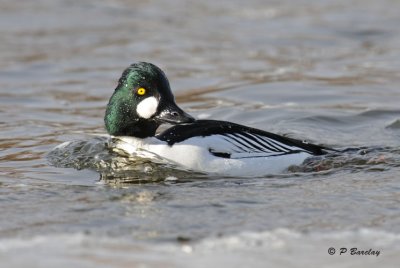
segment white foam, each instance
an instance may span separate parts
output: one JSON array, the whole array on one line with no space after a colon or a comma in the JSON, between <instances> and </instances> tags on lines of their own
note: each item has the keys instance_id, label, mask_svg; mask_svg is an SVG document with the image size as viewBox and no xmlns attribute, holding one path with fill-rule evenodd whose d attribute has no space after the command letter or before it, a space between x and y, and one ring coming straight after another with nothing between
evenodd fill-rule
<instances>
[{"instance_id":1,"label":"white foam","mask_svg":"<svg viewBox=\"0 0 400 268\"><path fill-rule=\"evenodd\" d=\"M54 149L62 149L66 147L67 146L73 142L71 141L66 141L68 142L64 142L56 146Z\"/></svg>"}]
</instances>

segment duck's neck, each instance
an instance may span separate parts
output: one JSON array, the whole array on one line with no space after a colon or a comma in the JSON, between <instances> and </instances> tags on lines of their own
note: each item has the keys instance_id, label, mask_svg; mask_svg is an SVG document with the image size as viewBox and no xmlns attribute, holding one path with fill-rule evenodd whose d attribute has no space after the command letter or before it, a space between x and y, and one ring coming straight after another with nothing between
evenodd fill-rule
<instances>
[{"instance_id":1,"label":"duck's neck","mask_svg":"<svg viewBox=\"0 0 400 268\"><path fill-rule=\"evenodd\" d=\"M110 135L117 136L131 136L139 138L144 138L151 137L155 136L156 131L158 127L158 124L153 122L149 122L142 120L140 120L133 124L120 124L115 131L109 132Z\"/></svg>"}]
</instances>

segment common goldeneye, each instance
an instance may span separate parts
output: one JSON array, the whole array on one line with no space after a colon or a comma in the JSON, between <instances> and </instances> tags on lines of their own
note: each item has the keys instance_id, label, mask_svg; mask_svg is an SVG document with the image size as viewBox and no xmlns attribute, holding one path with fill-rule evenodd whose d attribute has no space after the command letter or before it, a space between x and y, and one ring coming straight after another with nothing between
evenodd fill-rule
<instances>
[{"instance_id":1,"label":"common goldeneye","mask_svg":"<svg viewBox=\"0 0 400 268\"><path fill-rule=\"evenodd\" d=\"M267 174L280 173L286 170L289 166L302 164L307 157L325 154L331 149L230 122L213 120L196 120L177 106L167 78L161 69L151 63L139 62L131 65L123 73L114 92L109 101L104 118L107 131L116 140L115 149L146 158L162 159L189 170L232 176L261 176ZM169 123L175 125L156 135L157 128L164 123Z\"/></svg>"}]
</instances>

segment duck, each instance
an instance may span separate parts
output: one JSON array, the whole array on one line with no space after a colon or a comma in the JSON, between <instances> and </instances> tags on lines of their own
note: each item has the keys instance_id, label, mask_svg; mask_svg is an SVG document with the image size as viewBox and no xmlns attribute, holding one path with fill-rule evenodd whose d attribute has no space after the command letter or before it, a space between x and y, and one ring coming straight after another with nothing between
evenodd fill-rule
<instances>
[{"instance_id":1,"label":"duck","mask_svg":"<svg viewBox=\"0 0 400 268\"><path fill-rule=\"evenodd\" d=\"M319 145L231 122L216 120L199 120L182 110L176 103L166 75L161 69L152 63L144 62L138 62L132 64L124 70L108 103L104 118L105 127L112 140L113 151L150 159L162 160L175 166L190 171L227 176L253 177L286 172L289 166L300 165L309 157L324 155L334 149ZM170 124L169 128L157 133L158 128L164 124Z\"/></svg>"}]
</instances>

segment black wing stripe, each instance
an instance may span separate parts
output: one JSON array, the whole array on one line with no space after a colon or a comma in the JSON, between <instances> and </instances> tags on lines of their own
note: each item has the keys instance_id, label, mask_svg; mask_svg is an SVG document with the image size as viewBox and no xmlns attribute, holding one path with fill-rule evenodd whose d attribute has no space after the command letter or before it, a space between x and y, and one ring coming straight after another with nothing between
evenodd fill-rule
<instances>
[{"instance_id":1,"label":"black wing stripe","mask_svg":"<svg viewBox=\"0 0 400 268\"><path fill-rule=\"evenodd\" d=\"M267 138L265 140L263 137L257 136L249 133L245 133L235 133L226 135L230 140L228 141L234 144L240 149L244 152L252 152L281 153L285 153L292 152L293 149L285 147L280 143ZM238 146L236 143L238 143L245 147Z\"/></svg>"},{"instance_id":2,"label":"black wing stripe","mask_svg":"<svg viewBox=\"0 0 400 268\"><path fill-rule=\"evenodd\" d=\"M297 146L293 145L287 145L282 143L278 141L273 140L275 141L274 142L275 144L279 144L279 146L285 147L288 149L286 150L293 151L300 151L304 152L305 150Z\"/></svg>"},{"instance_id":3,"label":"black wing stripe","mask_svg":"<svg viewBox=\"0 0 400 268\"><path fill-rule=\"evenodd\" d=\"M281 152L288 152L292 151L292 149L282 145L283 144L278 143L273 140L269 139L265 139L266 142L272 146L276 147Z\"/></svg>"},{"instance_id":4,"label":"black wing stripe","mask_svg":"<svg viewBox=\"0 0 400 268\"><path fill-rule=\"evenodd\" d=\"M280 143L275 143L273 140L256 135L252 134L249 135L252 135L261 142L265 144L266 147L270 147L275 149L275 152L288 152L292 150L283 146L282 147Z\"/></svg>"},{"instance_id":5,"label":"black wing stripe","mask_svg":"<svg viewBox=\"0 0 400 268\"><path fill-rule=\"evenodd\" d=\"M248 144L249 144L253 151L254 152L262 153L263 152L271 152L275 151L271 148L263 146L251 137L248 136L241 132L242 133L235 133L234 135L243 142L245 142Z\"/></svg>"},{"instance_id":6,"label":"black wing stripe","mask_svg":"<svg viewBox=\"0 0 400 268\"><path fill-rule=\"evenodd\" d=\"M227 141L229 143L237 148L236 150L232 148L231 149L233 152L238 153L253 153L257 151L250 151L247 149L253 149L246 146L246 148L243 147L236 144L236 142L240 142L235 138L231 137L227 137L227 135L221 135L223 140Z\"/></svg>"},{"instance_id":7,"label":"black wing stripe","mask_svg":"<svg viewBox=\"0 0 400 268\"><path fill-rule=\"evenodd\" d=\"M255 158L268 157L272 157L286 155L297 153L304 153L304 151L300 150L294 150L292 151L286 152L276 153L265 155L266 154L257 155L243 156L239 157L235 157L234 159L238 159Z\"/></svg>"},{"instance_id":8,"label":"black wing stripe","mask_svg":"<svg viewBox=\"0 0 400 268\"><path fill-rule=\"evenodd\" d=\"M278 152L285 152L289 150L282 148L281 148L276 145L275 144L270 141L272 140L262 138L262 137L251 134L248 134L253 136L257 139L267 148L268 148L273 151Z\"/></svg>"},{"instance_id":9,"label":"black wing stripe","mask_svg":"<svg viewBox=\"0 0 400 268\"><path fill-rule=\"evenodd\" d=\"M229 134L227 135L232 142L234 141L236 143L241 145L243 150L243 152L250 152L254 151L254 148L251 147L250 144L249 144L245 142L234 134Z\"/></svg>"},{"instance_id":10,"label":"black wing stripe","mask_svg":"<svg viewBox=\"0 0 400 268\"><path fill-rule=\"evenodd\" d=\"M280 142L273 140L272 139L259 136L256 137L258 137L266 142L272 146L276 147L280 151L289 152L294 150L294 148Z\"/></svg>"},{"instance_id":11,"label":"black wing stripe","mask_svg":"<svg viewBox=\"0 0 400 268\"><path fill-rule=\"evenodd\" d=\"M227 136L231 139L245 147L246 149L242 150L245 152L251 152L258 151L253 148L252 148L250 144L246 143L244 140L239 137L238 137L234 134L228 134Z\"/></svg>"},{"instance_id":12,"label":"black wing stripe","mask_svg":"<svg viewBox=\"0 0 400 268\"><path fill-rule=\"evenodd\" d=\"M240 150L241 151L245 151L245 149L241 146L236 143L229 137L225 135L221 135L223 139Z\"/></svg>"},{"instance_id":13,"label":"black wing stripe","mask_svg":"<svg viewBox=\"0 0 400 268\"><path fill-rule=\"evenodd\" d=\"M233 149L231 150L237 153L241 153L239 152L247 151L242 147L240 146L235 143L230 139L225 136L226 135L221 135L223 139L234 146L238 149L240 150L237 150Z\"/></svg>"},{"instance_id":14,"label":"black wing stripe","mask_svg":"<svg viewBox=\"0 0 400 268\"><path fill-rule=\"evenodd\" d=\"M222 133L221 137L238 149L231 148L232 152L239 153L256 153L262 155L256 156L248 156L251 157L264 157L282 155L294 153L299 152L305 152L299 148L288 145L263 136L246 132L235 132L237 133L223 134ZM245 157L238 157L241 158L247 158Z\"/></svg>"},{"instance_id":15,"label":"black wing stripe","mask_svg":"<svg viewBox=\"0 0 400 268\"><path fill-rule=\"evenodd\" d=\"M266 139L267 142L280 149L280 151L289 152L287 151L292 151L292 149L286 146L281 143L279 143L271 139Z\"/></svg>"},{"instance_id":16,"label":"black wing stripe","mask_svg":"<svg viewBox=\"0 0 400 268\"><path fill-rule=\"evenodd\" d=\"M256 139L247 133L243 132L243 133L238 134L238 136L245 140L255 148L258 150L256 151L265 152L266 150L267 149L269 151L276 151L277 153L277 150L272 146L268 148L267 148L264 146Z\"/></svg>"}]
</instances>

